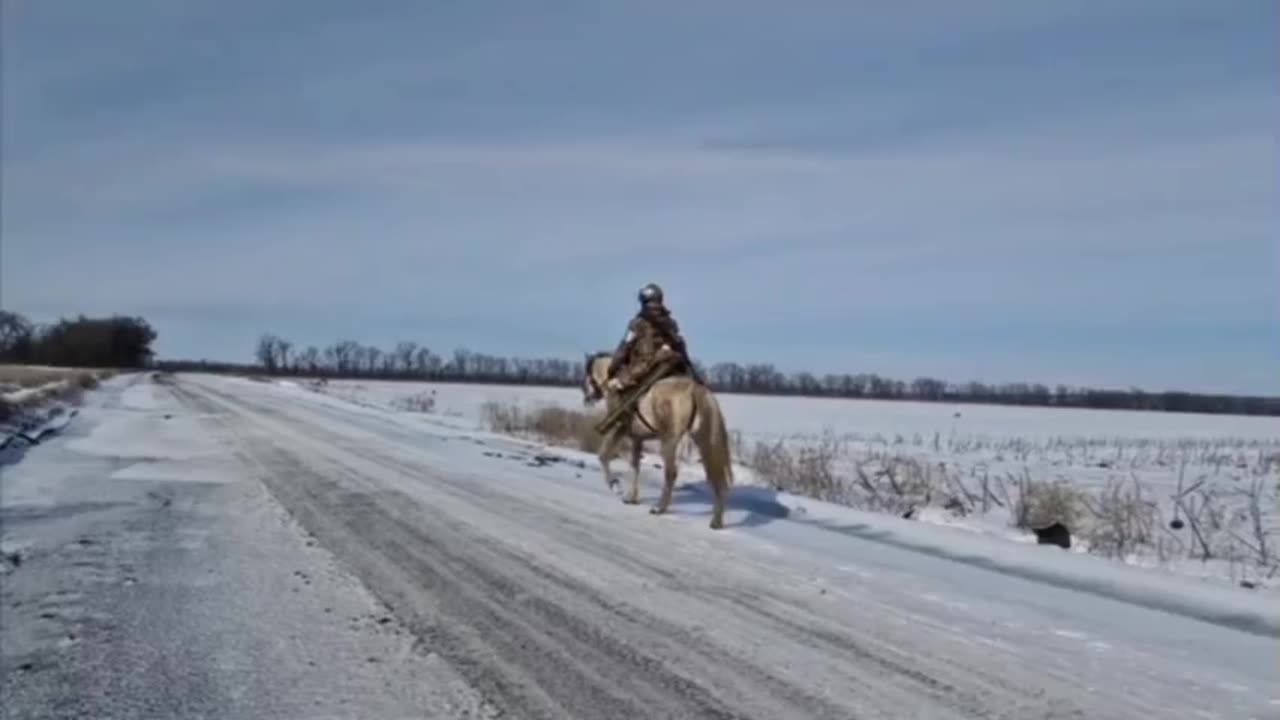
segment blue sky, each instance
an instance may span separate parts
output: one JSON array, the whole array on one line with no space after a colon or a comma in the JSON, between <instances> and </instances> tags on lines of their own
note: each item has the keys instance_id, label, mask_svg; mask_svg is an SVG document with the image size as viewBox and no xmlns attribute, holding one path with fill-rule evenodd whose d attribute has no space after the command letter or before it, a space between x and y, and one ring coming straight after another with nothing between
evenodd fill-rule
<instances>
[{"instance_id":1,"label":"blue sky","mask_svg":"<svg viewBox=\"0 0 1280 720\"><path fill-rule=\"evenodd\" d=\"M616 342L643 282L660 282L699 360L775 361L783 369L875 372L895 376L1280 393L1280 84L1277 77L1277 5L1272 0L1108 2L760 2L756 0L531 3L121 0L113 3L4 1L3 208L0 296L4 306L43 320L76 313L142 313L159 328L161 355L248 360L258 334L274 330L303 346L347 338L384 345L411 338L436 349L573 357Z\"/></svg>"}]
</instances>

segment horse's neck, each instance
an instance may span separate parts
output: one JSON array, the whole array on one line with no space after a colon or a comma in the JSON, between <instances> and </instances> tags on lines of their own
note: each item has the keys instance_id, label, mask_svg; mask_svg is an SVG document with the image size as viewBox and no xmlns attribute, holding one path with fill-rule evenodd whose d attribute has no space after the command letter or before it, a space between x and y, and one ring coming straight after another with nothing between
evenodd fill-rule
<instances>
[{"instance_id":1,"label":"horse's neck","mask_svg":"<svg viewBox=\"0 0 1280 720\"><path fill-rule=\"evenodd\" d=\"M607 359L601 359L593 363L591 372L596 382L602 386L607 381L610 364Z\"/></svg>"}]
</instances>

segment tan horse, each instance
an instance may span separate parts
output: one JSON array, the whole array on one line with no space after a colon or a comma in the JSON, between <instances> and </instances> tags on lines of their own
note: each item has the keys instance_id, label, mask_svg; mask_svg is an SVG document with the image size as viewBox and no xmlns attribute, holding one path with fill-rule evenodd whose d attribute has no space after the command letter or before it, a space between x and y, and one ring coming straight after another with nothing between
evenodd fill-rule
<instances>
[{"instance_id":1,"label":"tan horse","mask_svg":"<svg viewBox=\"0 0 1280 720\"><path fill-rule=\"evenodd\" d=\"M607 432L598 453L606 485L611 489L615 486L609 466L618 445L625 436L631 442L630 464L632 469L631 489L623 501L633 505L639 502L639 476L644 441L660 439L664 473L664 486L660 500L649 512L661 515L668 510L677 474L677 450L684 435L690 436L697 447L714 500L711 529L722 529L725 500L733 481L730 441L722 413L717 400L709 389L687 376L671 376L658 381L641 395L634 406L636 411L628 428L616 425ZM584 401L589 405L606 398L606 414L619 404L620 396L605 385L612 360L610 353L602 352L587 356L583 384Z\"/></svg>"}]
</instances>

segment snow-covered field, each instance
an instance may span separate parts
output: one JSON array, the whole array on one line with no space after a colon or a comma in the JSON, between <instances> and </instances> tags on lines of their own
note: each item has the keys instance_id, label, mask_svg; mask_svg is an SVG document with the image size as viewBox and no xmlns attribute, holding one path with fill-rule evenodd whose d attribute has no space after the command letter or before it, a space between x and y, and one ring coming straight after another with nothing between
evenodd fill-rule
<instances>
[{"instance_id":1,"label":"snow-covered field","mask_svg":"<svg viewBox=\"0 0 1280 720\"><path fill-rule=\"evenodd\" d=\"M1034 408L899 401L824 399L723 394L718 396L732 429L759 439L817 436L828 430L865 436L921 433L930 436L935 432L996 438L1049 440L1061 437L1112 439L1263 441L1280 447L1280 418L1123 411ZM436 394L436 413L478 421L485 402L517 403L529 409L549 405L582 408L581 393L577 388L486 385L352 380L329 380L328 394L386 404L426 391Z\"/></svg>"},{"instance_id":2,"label":"snow-covered field","mask_svg":"<svg viewBox=\"0 0 1280 720\"><path fill-rule=\"evenodd\" d=\"M1127 563L1231 585L1245 584L1271 590L1280 588L1276 543L1280 465L1280 418L880 401L725 395L719 397L736 440L737 462L761 467L779 446L796 458L802 450L825 457L842 489L836 503L898 514L915 505L915 519L1022 542L1035 542L1034 536L1013 523L1023 483L1067 483L1083 496L1073 550L1106 555ZM331 381L323 392L353 402L386 408L405 408L408 400L425 396L434 399L433 414L461 428L483 429L485 405L517 406L529 412L548 406L584 410L579 389L371 381ZM797 493L782 494L783 502L812 518L840 519L842 510ZM907 485L902 497L867 497L863 479L881 487ZM738 477L752 477L747 468Z\"/></svg>"}]
</instances>

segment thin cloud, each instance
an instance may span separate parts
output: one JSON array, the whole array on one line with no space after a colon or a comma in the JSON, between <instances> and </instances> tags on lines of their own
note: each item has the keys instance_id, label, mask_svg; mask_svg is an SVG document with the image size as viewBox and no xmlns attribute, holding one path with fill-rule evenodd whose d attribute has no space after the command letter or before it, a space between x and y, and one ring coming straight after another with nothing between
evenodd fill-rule
<instances>
[{"instance_id":1,"label":"thin cloud","mask_svg":"<svg viewBox=\"0 0 1280 720\"><path fill-rule=\"evenodd\" d=\"M1280 391L1276 229L1280 221L1274 128L1280 120L1269 3L1226 11L1199 3L906 3L874 11L826 1L786 14L762 3L674 5L564 3L502 14L406 3L372 10L322 2L290 7L145 4L71 13L50 4L5 5L3 288L5 305L41 314L147 310L160 319L164 354L244 358L260 330L307 333L318 343L328 328L499 351L574 354L612 340L641 282L664 282L702 357L775 359L792 367L859 370L861 360L901 364L885 373L1091 381Z\"/></svg>"}]
</instances>

